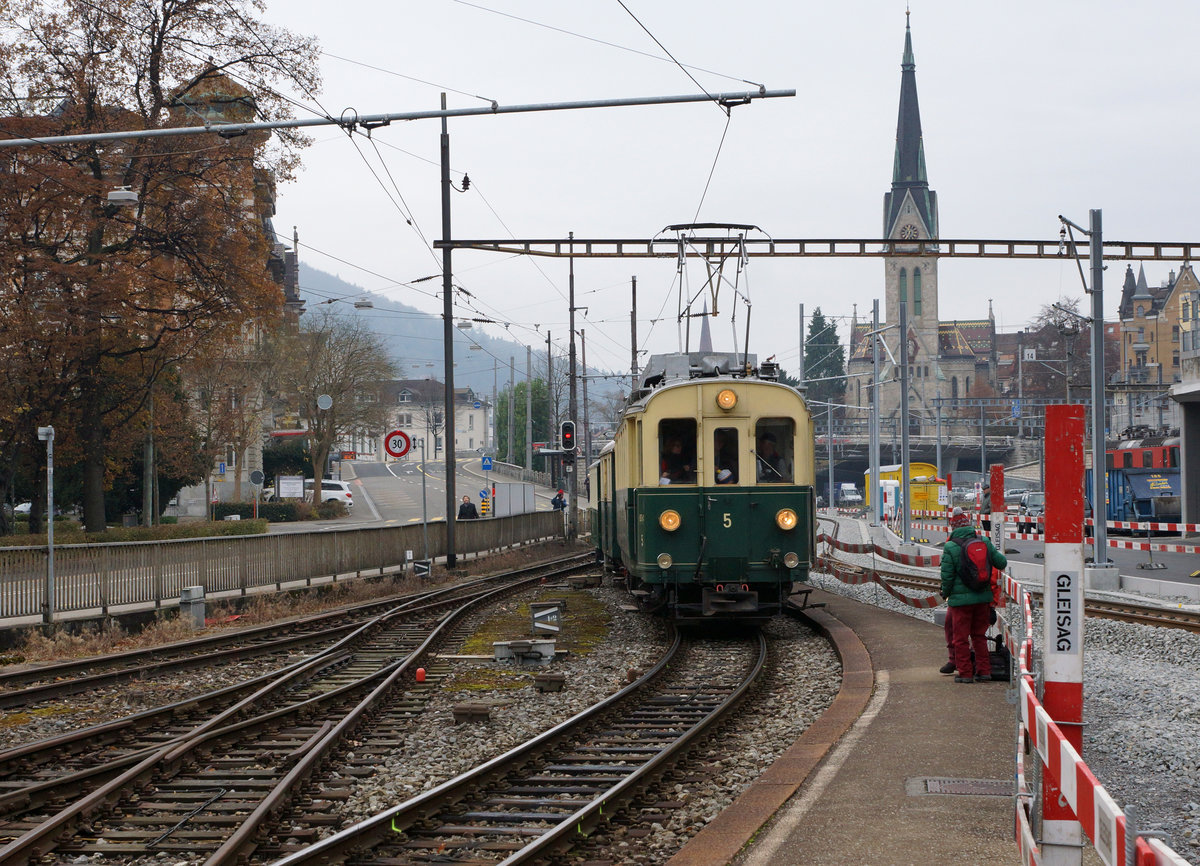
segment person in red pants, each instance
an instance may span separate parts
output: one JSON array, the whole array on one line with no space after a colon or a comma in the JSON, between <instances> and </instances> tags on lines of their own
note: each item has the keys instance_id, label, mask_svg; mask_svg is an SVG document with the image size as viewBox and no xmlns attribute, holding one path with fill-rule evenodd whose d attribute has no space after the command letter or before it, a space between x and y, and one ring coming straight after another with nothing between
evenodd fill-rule
<instances>
[{"instance_id":1,"label":"person in red pants","mask_svg":"<svg viewBox=\"0 0 1200 866\"><path fill-rule=\"evenodd\" d=\"M966 683L987 681L992 679L986 633L990 623L993 595L990 569L986 569L987 584L977 591L969 587L966 581L967 546L977 539L986 545L987 565L999 569L1006 568L1007 560L985 537L977 536L962 508L955 508L950 518L951 534L943 549L940 574L941 582L941 594L947 601L947 630L953 647L956 670L955 683Z\"/></svg>"},{"instance_id":2,"label":"person in red pants","mask_svg":"<svg viewBox=\"0 0 1200 866\"><path fill-rule=\"evenodd\" d=\"M950 613L949 608L947 610L943 625L948 655L948 661L939 669L939 673L947 675L955 673L957 669L953 640L953 619Z\"/></svg>"}]
</instances>

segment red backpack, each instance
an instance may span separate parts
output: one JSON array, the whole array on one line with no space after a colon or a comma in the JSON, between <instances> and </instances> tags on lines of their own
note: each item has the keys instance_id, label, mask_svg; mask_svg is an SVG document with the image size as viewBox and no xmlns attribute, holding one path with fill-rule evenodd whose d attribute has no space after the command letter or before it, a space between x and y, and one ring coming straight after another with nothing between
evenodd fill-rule
<instances>
[{"instance_id":1,"label":"red backpack","mask_svg":"<svg viewBox=\"0 0 1200 866\"><path fill-rule=\"evenodd\" d=\"M961 551L959 562L958 575L965 587L972 592L979 592L991 589L991 569L987 544L983 539L976 535L964 542L958 542Z\"/></svg>"}]
</instances>

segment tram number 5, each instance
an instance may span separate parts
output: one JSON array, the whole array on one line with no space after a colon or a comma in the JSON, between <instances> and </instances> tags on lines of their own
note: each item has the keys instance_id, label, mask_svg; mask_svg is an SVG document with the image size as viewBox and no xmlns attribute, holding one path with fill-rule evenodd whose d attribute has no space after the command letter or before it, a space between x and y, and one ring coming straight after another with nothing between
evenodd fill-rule
<instances>
[{"instance_id":1,"label":"tram number 5","mask_svg":"<svg viewBox=\"0 0 1200 866\"><path fill-rule=\"evenodd\" d=\"M725 528L732 528L732 519L730 513L726 512L727 513L723 513L722 519L722 523Z\"/></svg>"}]
</instances>

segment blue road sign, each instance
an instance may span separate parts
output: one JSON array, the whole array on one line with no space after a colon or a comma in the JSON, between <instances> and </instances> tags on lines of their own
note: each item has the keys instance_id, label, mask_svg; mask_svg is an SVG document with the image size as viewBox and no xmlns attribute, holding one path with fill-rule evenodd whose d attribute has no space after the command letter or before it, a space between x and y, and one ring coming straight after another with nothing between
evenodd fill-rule
<instances>
[{"instance_id":1,"label":"blue road sign","mask_svg":"<svg viewBox=\"0 0 1200 866\"><path fill-rule=\"evenodd\" d=\"M1019 418L1021 415L1021 405L1019 400L1014 400L1012 408L1012 418Z\"/></svg>"},{"instance_id":2,"label":"blue road sign","mask_svg":"<svg viewBox=\"0 0 1200 866\"><path fill-rule=\"evenodd\" d=\"M482 471L491 471L493 467L493 459L489 456L484 456L482 459Z\"/></svg>"},{"instance_id":3,"label":"blue road sign","mask_svg":"<svg viewBox=\"0 0 1200 866\"><path fill-rule=\"evenodd\" d=\"M490 492L487 488L480 490L480 495L479 493L481 499L486 500L489 498Z\"/></svg>"},{"instance_id":4,"label":"blue road sign","mask_svg":"<svg viewBox=\"0 0 1200 866\"><path fill-rule=\"evenodd\" d=\"M480 401L474 401L473 406L474 409L479 409L483 406L482 405Z\"/></svg>"}]
</instances>

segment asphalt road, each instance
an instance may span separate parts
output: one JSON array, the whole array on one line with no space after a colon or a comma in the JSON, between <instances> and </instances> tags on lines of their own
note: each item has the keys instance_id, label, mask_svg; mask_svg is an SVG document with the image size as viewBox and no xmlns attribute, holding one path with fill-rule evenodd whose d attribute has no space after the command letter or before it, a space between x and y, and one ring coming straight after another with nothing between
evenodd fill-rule
<instances>
[{"instance_id":1,"label":"asphalt road","mask_svg":"<svg viewBox=\"0 0 1200 866\"><path fill-rule=\"evenodd\" d=\"M350 515L339 520L271 525L271 532L308 531L315 529L337 529L355 525L394 525L422 522L426 513L430 521L445 520L445 465L443 461L402 461L387 463L357 461L344 464L342 478L350 483L355 503ZM478 509L481 498L479 494L488 484L488 474L482 471L480 457L457 459L455 478L455 509L463 496L468 494ZM556 491L543 487L535 487L536 510L550 510L550 500ZM424 485L425 509L422 508L422 481ZM493 476L491 480L500 481L509 480L500 476Z\"/></svg>"}]
</instances>

